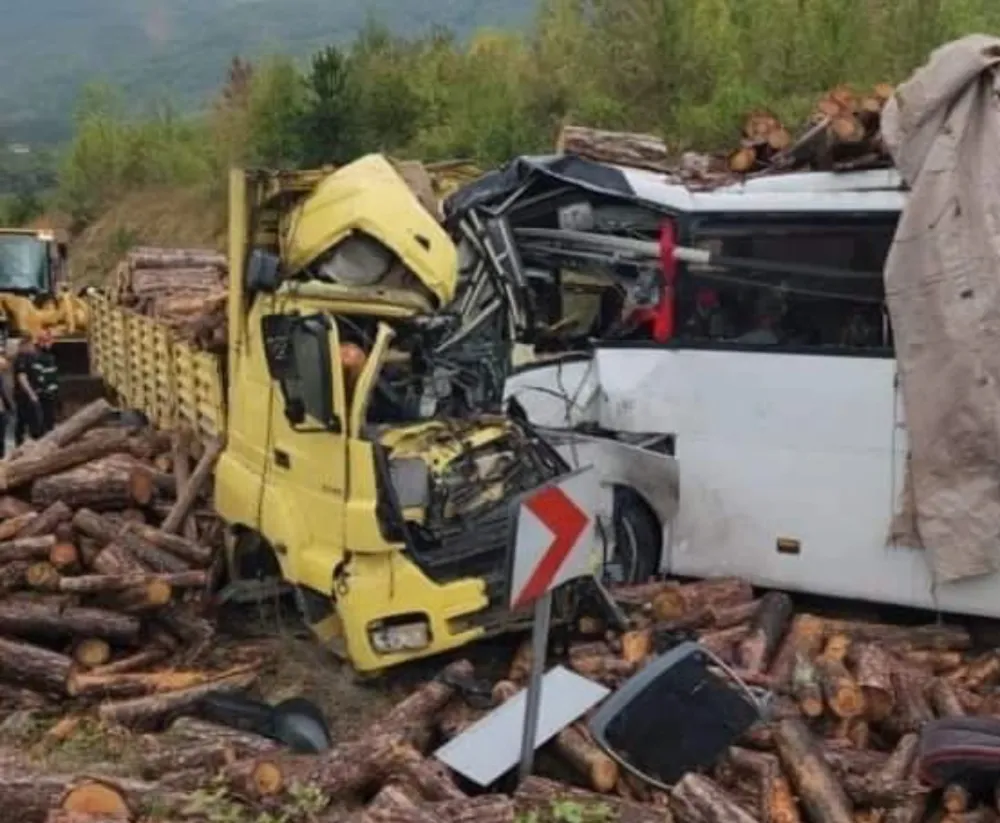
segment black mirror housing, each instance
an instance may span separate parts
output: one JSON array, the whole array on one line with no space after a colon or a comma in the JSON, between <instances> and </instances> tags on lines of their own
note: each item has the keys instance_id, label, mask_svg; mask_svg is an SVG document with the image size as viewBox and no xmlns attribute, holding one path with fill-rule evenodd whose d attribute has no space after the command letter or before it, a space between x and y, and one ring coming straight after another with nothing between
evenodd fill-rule
<instances>
[{"instance_id":1,"label":"black mirror housing","mask_svg":"<svg viewBox=\"0 0 1000 823\"><path fill-rule=\"evenodd\" d=\"M247 263L245 281L248 292L253 293L274 293L281 283L281 265L279 256L254 248Z\"/></svg>"}]
</instances>

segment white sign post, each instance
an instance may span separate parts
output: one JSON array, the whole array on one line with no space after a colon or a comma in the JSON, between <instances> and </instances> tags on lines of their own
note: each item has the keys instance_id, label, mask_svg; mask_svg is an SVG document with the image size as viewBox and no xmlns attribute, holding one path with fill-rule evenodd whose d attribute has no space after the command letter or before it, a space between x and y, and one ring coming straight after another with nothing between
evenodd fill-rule
<instances>
[{"instance_id":1,"label":"white sign post","mask_svg":"<svg viewBox=\"0 0 1000 823\"><path fill-rule=\"evenodd\" d=\"M532 668L526 696L519 776L522 781L532 773L538 725L541 691L551 617L551 591L569 580L593 575L601 557L597 549L594 515L599 501L599 478L590 466L559 478L527 495L521 502L518 509L511 570L510 607L514 609L533 603L534 611L532 634Z\"/></svg>"}]
</instances>

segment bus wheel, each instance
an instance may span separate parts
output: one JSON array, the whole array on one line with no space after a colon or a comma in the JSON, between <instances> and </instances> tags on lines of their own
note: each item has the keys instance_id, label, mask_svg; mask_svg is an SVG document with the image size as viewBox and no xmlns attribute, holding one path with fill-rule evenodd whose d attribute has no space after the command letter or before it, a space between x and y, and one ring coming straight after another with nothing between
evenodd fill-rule
<instances>
[{"instance_id":1,"label":"bus wheel","mask_svg":"<svg viewBox=\"0 0 1000 823\"><path fill-rule=\"evenodd\" d=\"M614 509L613 520L614 542L604 569L604 579L611 584L626 584L644 582L654 576L659 570L662 541L662 531L656 516L642 498L630 488L619 486L614 489Z\"/></svg>"}]
</instances>

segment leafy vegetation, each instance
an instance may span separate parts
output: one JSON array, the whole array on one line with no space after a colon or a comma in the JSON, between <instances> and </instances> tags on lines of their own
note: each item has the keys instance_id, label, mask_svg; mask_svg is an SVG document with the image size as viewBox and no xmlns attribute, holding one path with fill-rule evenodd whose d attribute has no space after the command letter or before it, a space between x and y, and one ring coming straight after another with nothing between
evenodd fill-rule
<instances>
[{"instance_id":1,"label":"leafy vegetation","mask_svg":"<svg viewBox=\"0 0 1000 823\"><path fill-rule=\"evenodd\" d=\"M369 22L350 44L327 43L304 66L287 57L232 61L226 83L206 112L183 117L170 107L156 105L137 118L124 90L91 86L80 100L72 140L59 167L57 203L81 225L92 221L127 192L155 187L195 189L220 202L225 170L231 163L287 167L343 162L371 150L431 160L465 156L492 165L516 154L549 149L561 123L568 120L601 127L654 131L665 136L676 149L731 146L746 110L763 106L792 122L804 116L819 93L842 81L862 85L902 79L940 43L965 33L1000 29L1000 5L988 0L695 0L540 0L531 30L480 29L464 39L441 27L407 38ZM458 14L462 1L442 5L445 16ZM265 0L241 0L262 9Z\"/></svg>"}]
</instances>

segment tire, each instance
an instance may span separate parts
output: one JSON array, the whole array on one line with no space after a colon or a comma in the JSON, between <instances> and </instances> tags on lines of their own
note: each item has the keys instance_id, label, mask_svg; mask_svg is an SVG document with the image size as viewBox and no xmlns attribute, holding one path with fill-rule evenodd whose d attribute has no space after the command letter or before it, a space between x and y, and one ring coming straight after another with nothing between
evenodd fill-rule
<instances>
[{"instance_id":1,"label":"tire","mask_svg":"<svg viewBox=\"0 0 1000 823\"><path fill-rule=\"evenodd\" d=\"M612 583L637 583L647 581L658 573L662 546L662 529L656 517L642 498L633 489L618 486L614 491L614 506L613 519L614 543L609 560L605 567L605 579Z\"/></svg>"}]
</instances>

